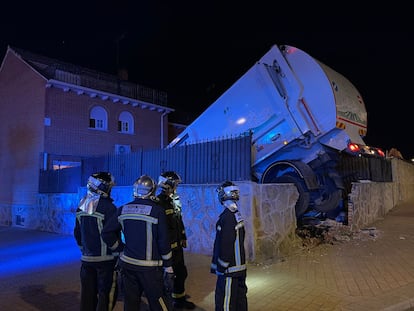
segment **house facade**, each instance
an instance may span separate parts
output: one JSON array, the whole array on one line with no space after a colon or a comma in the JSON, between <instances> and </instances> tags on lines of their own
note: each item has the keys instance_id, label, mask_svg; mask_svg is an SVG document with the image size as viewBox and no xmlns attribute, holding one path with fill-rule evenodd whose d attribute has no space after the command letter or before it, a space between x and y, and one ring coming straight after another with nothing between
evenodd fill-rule
<instances>
[{"instance_id":1,"label":"house facade","mask_svg":"<svg viewBox=\"0 0 414 311\"><path fill-rule=\"evenodd\" d=\"M169 126L168 115L175 110L167 106L167 93L145 87L121 78L63 62L9 46L2 61L0 69L0 170L0 183L3 189L0 193L0 213L12 214L12 209L22 209L37 204L37 197L39 186L39 174L40 170L58 169L80 165L82 158L113 153L125 153L147 148L159 148L168 145Z\"/></svg>"}]
</instances>

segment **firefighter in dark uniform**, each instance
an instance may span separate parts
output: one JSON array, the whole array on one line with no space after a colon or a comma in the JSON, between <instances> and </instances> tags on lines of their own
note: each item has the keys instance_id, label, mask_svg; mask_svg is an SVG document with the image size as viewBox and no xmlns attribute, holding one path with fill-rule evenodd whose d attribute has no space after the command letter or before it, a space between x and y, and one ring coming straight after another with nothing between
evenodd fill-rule
<instances>
[{"instance_id":1,"label":"firefighter in dark uniform","mask_svg":"<svg viewBox=\"0 0 414 311\"><path fill-rule=\"evenodd\" d=\"M74 231L74 236L81 251L81 267L80 272L81 292L80 311L113 310L117 299L117 275L115 267L119 253L110 249L101 239L101 234L102 228L110 216L116 213L116 208L110 195L111 190L114 184L114 180L111 174L107 172L100 172L91 175L88 179L87 184L87 192L86 196L82 198L76 212L76 217Z\"/></svg>"},{"instance_id":2,"label":"firefighter in dark uniform","mask_svg":"<svg viewBox=\"0 0 414 311\"><path fill-rule=\"evenodd\" d=\"M216 225L216 233L211 268L211 272L217 275L215 294L215 311L248 311L246 277L246 268L244 242L245 234L244 221L238 209L239 193L239 188L232 181L226 181L217 188L219 202L223 205L224 210L220 215Z\"/></svg>"},{"instance_id":3,"label":"firefighter in dark uniform","mask_svg":"<svg viewBox=\"0 0 414 311\"><path fill-rule=\"evenodd\" d=\"M184 258L184 253L183 248L187 248L187 238L181 212L181 203L177 194L176 191L178 184L182 181L179 175L176 172L168 171L161 174L159 177L158 185L161 190L157 197L160 201L161 206L165 209L165 213L167 217L172 255L173 264L172 264L175 276L173 283L173 289L171 295L173 299L173 304L176 309L195 309L195 304L187 300L187 297L185 289L185 283L188 273Z\"/></svg>"},{"instance_id":4,"label":"firefighter in dark uniform","mask_svg":"<svg viewBox=\"0 0 414 311\"><path fill-rule=\"evenodd\" d=\"M172 306L169 302L164 291L164 275L173 275L172 258L166 216L155 195L156 185L155 181L148 175L143 175L134 182L133 189L134 200L118 208L118 213L107 222L102 232L102 239L115 251L123 242L119 237L121 230L124 236L125 245L119 259L119 263L124 289L124 311L135 311L140 310L141 298L145 292L150 311L159 311L172 310Z\"/></svg>"}]
</instances>

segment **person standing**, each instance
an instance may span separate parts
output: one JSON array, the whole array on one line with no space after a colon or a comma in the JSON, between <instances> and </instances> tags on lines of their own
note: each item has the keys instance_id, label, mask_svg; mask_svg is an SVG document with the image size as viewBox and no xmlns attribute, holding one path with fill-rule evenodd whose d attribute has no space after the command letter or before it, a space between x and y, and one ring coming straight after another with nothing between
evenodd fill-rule
<instances>
[{"instance_id":1,"label":"person standing","mask_svg":"<svg viewBox=\"0 0 414 311\"><path fill-rule=\"evenodd\" d=\"M165 213L155 195L156 183L149 175L142 175L133 183L133 192L134 200L120 207L117 214L106 223L102 231L102 238L113 250L118 249L123 242L120 238L120 233L123 232L124 242L124 247L119 259L119 263L124 289L124 311L135 311L140 310L141 298L144 292L151 311L161 311L172 310L172 306L166 296L164 289L164 277L172 278L174 272L172 268L172 257Z\"/></svg>"},{"instance_id":2,"label":"person standing","mask_svg":"<svg viewBox=\"0 0 414 311\"><path fill-rule=\"evenodd\" d=\"M180 176L175 171L166 171L159 176L158 185L161 190L157 197L160 201L160 205L164 208L167 218L172 256L172 265L175 276L173 283L171 295L173 300L173 304L176 309L195 309L195 304L187 299L185 288L185 283L188 273L185 263L184 253L183 249L187 247L187 240L184 223L182 218L181 207L181 203L176 192L178 185L182 181Z\"/></svg>"},{"instance_id":3,"label":"person standing","mask_svg":"<svg viewBox=\"0 0 414 311\"><path fill-rule=\"evenodd\" d=\"M89 176L87 183L87 194L81 200L77 209L74 231L74 236L81 251L81 261L80 276L81 288L80 311L109 311L113 309L117 300L118 291L117 284L117 273L115 267L119 255L118 250L112 250L101 240L101 230L110 216L116 212L116 208L110 195L114 182L113 176L108 172L98 172Z\"/></svg>"},{"instance_id":4,"label":"person standing","mask_svg":"<svg viewBox=\"0 0 414 311\"><path fill-rule=\"evenodd\" d=\"M244 221L238 208L239 194L239 188L232 181L224 181L217 189L219 202L225 207L216 224L216 231L211 268L211 273L215 273L217 277L215 292L215 311L248 311L247 295L245 251L244 245L245 235Z\"/></svg>"}]
</instances>

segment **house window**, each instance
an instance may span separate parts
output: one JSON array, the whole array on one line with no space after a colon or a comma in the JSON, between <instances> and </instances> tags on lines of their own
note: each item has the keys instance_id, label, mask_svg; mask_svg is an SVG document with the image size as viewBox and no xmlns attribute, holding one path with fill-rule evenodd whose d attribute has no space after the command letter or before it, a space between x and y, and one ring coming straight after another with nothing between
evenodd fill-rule
<instances>
[{"instance_id":1,"label":"house window","mask_svg":"<svg viewBox=\"0 0 414 311\"><path fill-rule=\"evenodd\" d=\"M99 106L96 106L91 109L90 113L89 124L89 128L92 128L100 130L107 130L107 113L105 109Z\"/></svg>"},{"instance_id":2,"label":"house window","mask_svg":"<svg viewBox=\"0 0 414 311\"><path fill-rule=\"evenodd\" d=\"M132 134L134 133L134 120L132 114L128 112L124 111L120 114L118 122L118 132Z\"/></svg>"}]
</instances>

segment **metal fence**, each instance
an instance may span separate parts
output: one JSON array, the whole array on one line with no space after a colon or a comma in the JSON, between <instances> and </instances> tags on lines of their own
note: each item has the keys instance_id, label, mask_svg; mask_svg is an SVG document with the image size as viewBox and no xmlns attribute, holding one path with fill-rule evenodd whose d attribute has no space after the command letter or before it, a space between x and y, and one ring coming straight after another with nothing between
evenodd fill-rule
<instances>
[{"instance_id":1,"label":"metal fence","mask_svg":"<svg viewBox=\"0 0 414 311\"><path fill-rule=\"evenodd\" d=\"M83 159L81 167L63 169L54 171L40 171L39 193L76 193L79 187L85 186L88 178L93 172L106 171L110 172L114 175L117 186L130 186L141 174L146 174L157 180L159 175L163 172L171 170L178 173L185 184L200 184L219 183L225 180L240 181L252 180L251 167L251 136L247 134L239 137L182 146L166 149L158 149L146 150L125 154L109 154L104 156L87 158ZM341 157L341 159L337 167L348 191L352 182L360 180L370 180L376 182L392 182L392 171L390 159L354 157Z\"/></svg>"},{"instance_id":2,"label":"metal fence","mask_svg":"<svg viewBox=\"0 0 414 311\"><path fill-rule=\"evenodd\" d=\"M393 182L391 159L389 158L361 157L345 156L340 159L337 169L342 177L344 184L345 188L345 192L348 193L351 191L352 182L364 180L369 180L375 182Z\"/></svg>"},{"instance_id":3,"label":"metal fence","mask_svg":"<svg viewBox=\"0 0 414 311\"><path fill-rule=\"evenodd\" d=\"M141 174L146 174L157 180L160 173L171 170L175 171L181 176L183 183L192 184L198 184L219 183L225 180L241 181L246 180L251 180L251 135L243 135L238 137L209 142L181 146L168 149L161 149L143 150L127 154L109 154L104 156L87 158L82 161L82 167L53 171L40 171L39 193L54 193L77 192L78 187L85 186L88 178L93 172L107 171L114 175L117 186L130 186Z\"/></svg>"}]
</instances>

